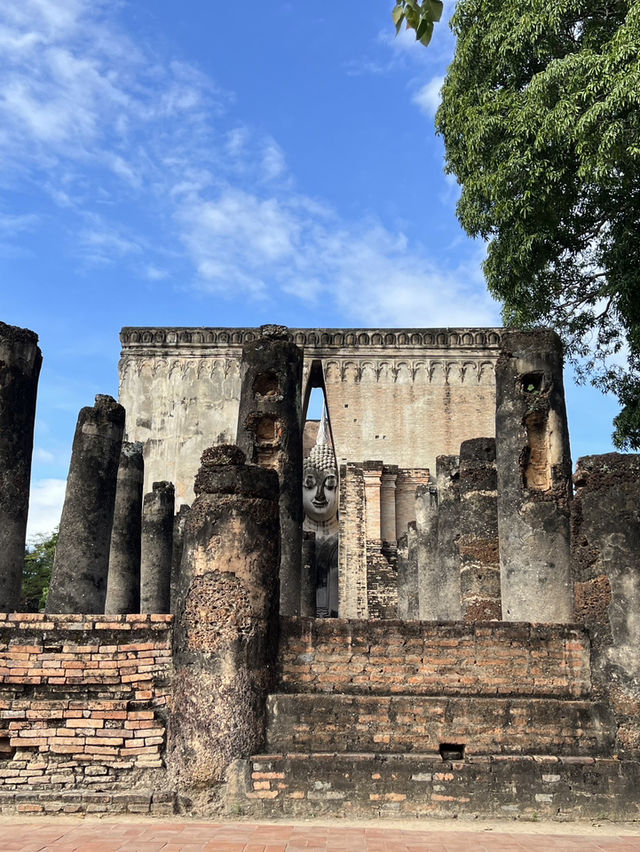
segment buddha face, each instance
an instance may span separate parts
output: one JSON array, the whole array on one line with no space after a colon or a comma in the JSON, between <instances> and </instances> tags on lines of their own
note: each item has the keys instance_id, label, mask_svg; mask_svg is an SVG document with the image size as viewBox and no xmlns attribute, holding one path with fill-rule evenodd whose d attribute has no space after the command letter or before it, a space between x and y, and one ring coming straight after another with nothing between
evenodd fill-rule
<instances>
[{"instance_id":1,"label":"buddha face","mask_svg":"<svg viewBox=\"0 0 640 852\"><path fill-rule=\"evenodd\" d=\"M303 508L308 518L317 523L321 523L331 520L337 514L338 492L338 483L336 470L332 468L326 470L322 470L315 467L305 466L303 481Z\"/></svg>"},{"instance_id":2,"label":"buddha face","mask_svg":"<svg viewBox=\"0 0 640 852\"><path fill-rule=\"evenodd\" d=\"M303 508L308 519L317 523L325 523L334 519L337 514L338 504L338 477L335 456L332 448L326 444L316 444L311 450L304 462L303 471Z\"/></svg>"}]
</instances>

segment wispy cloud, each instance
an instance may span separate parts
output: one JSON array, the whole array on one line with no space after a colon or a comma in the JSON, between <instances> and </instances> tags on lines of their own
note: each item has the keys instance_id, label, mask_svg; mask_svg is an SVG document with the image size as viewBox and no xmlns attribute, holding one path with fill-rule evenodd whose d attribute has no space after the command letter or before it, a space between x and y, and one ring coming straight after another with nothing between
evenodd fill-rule
<instances>
[{"instance_id":1,"label":"wispy cloud","mask_svg":"<svg viewBox=\"0 0 640 852\"><path fill-rule=\"evenodd\" d=\"M278 301L284 294L303 303L330 306L356 323L413 324L496 322L497 311L478 282L479 261L467 261L467 266L439 266L424 248L377 220L346 218L324 201L299 192L279 142L233 116L233 94L223 92L196 67L136 43L117 23L118 5L99 0L10 0L0 6L0 45L6 54L0 72L0 179L7 185L34 185L69 218L70 248L85 264L128 264L133 273L166 288L177 274L182 288L186 260L191 288L220 297ZM389 63L412 62L422 75L434 57L406 33L394 41L387 33L377 47L377 58ZM433 76L413 98L422 109L433 112L442 76ZM13 228L35 225L28 217L14 217Z\"/></svg>"},{"instance_id":2,"label":"wispy cloud","mask_svg":"<svg viewBox=\"0 0 640 852\"><path fill-rule=\"evenodd\" d=\"M441 90L444 80L444 76L435 76L425 84L414 94L412 99L424 113L430 117L434 117L441 100Z\"/></svg>"},{"instance_id":3,"label":"wispy cloud","mask_svg":"<svg viewBox=\"0 0 640 852\"><path fill-rule=\"evenodd\" d=\"M37 535L51 533L59 523L65 494L66 480L50 478L38 480L32 483L30 496L27 538L30 539Z\"/></svg>"}]
</instances>

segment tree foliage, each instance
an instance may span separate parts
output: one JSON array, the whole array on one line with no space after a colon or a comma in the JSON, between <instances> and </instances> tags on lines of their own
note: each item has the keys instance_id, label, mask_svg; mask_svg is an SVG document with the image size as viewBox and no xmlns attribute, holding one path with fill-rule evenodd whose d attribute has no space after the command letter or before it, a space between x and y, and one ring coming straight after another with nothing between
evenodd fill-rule
<instances>
[{"instance_id":1,"label":"tree foliage","mask_svg":"<svg viewBox=\"0 0 640 852\"><path fill-rule=\"evenodd\" d=\"M614 442L620 447L640 448L640 0L459 0L452 22L458 46L443 87L437 126L445 141L448 172L455 174L462 188L457 214L467 233L489 240L485 272L489 290L503 303L505 324L527 327L542 323L556 328L563 337L568 354L595 385L617 394L622 409L615 421Z\"/></svg>"},{"instance_id":2,"label":"tree foliage","mask_svg":"<svg viewBox=\"0 0 640 852\"><path fill-rule=\"evenodd\" d=\"M58 538L58 529L48 536L42 535L37 536L35 541L26 547L21 599L21 611L28 612L37 612L43 609L46 601L53 565L53 561Z\"/></svg>"},{"instance_id":3,"label":"tree foliage","mask_svg":"<svg viewBox=\"0 0 640 852\"><path fill-rule=\"evenodd\" d=\"M403 24L409 29L415 30L416 39L427 47L432 37L434 26L441 18L443 7L442 0L397 0L392 12L392 16L396 29L396 36L400 31Z\"/></svg>"}]
</instances>

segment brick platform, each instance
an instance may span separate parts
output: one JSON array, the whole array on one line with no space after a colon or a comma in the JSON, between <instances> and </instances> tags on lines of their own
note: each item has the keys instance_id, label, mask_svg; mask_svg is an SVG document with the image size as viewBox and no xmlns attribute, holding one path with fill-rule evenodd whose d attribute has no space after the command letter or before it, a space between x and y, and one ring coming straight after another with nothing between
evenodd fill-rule
<instances>
[{"instance_id":1,"label":"brick platform","mask_svg":"<svg viewBox=\"0 0 640 852\"><path fill-rule=\"evenodd\" d=\"M386 696L319 694L273 694L268 700L268 735L267 748L273 751L292 750L298 752L413 752L439 754L440 743L454 743L464 745L466 755L545 753L559 755L609 755L614 741L614 724L608 707L585 700L563 700L544 698L435 697L407 695Z\"/></svg>"},{"instance_id":2,"label":"brick platform","mask_svg":"<svg viewBox=\"0 0 640 852\"><path fill-rule=\"evenodd\" d=\"M640 819L640 806L637 795L640 784L640 765L610 759L540 756L509 756L479 757L461 761L444 761L431 755L331 754L256 755L249 761L237 761L232 769L227 806L230 813L241 812L257 817L278 817L331 815L351 818L392 817L465 816L586 819L606 816L611 819Z\"/></svg>"}]
</instances>

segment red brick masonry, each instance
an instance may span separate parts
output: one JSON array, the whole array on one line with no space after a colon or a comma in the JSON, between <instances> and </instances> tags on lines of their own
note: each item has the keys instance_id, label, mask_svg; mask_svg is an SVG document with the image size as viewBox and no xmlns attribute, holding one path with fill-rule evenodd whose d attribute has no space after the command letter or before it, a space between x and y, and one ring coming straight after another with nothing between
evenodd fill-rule
<instances>
[{"instance_id":1,"label":"red brick masonry","mask_svg":"<svg viewBox=\"0 0 640 852\"><path fill-rule=\"evenodd\" d=\"M171 670L171 615L90 616L80 615L0 614L0 805L7 800L6 792L85 790L91 792L150 786L153 770L162 771L165 734L164 712ZM18 810L32 809L35 805L18 803ZM69 800L69 811L78 810L75 800Z\"/></svg>"},{"instance_id":2,"label":"red brick masonry","mask_svg":"<svg viewBox=\"0 0 640 852\"><path fill-rule=\"evenodd\" d=\"M524 696L585 697L590 691L589 637L585 629L577 625L540 625L520 623L488 622L475 624L380 621L345 621L334 619L283 619L281 623L280 690L287 692L331 692L365 694Z\"/></svg>"}]
</instances>

